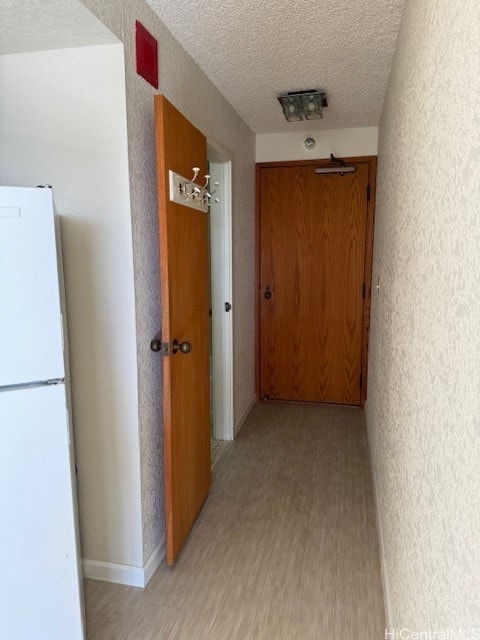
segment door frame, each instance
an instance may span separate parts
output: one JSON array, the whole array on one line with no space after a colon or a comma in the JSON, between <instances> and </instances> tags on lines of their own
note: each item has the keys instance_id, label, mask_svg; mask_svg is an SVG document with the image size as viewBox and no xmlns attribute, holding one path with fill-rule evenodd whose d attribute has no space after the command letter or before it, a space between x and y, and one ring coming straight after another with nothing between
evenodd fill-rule
<instances>
[{"instance_id":1,"label":"door frame","mask_svg":"<svg viewBox=\"0 0 480 640\"><path fill-rule=\"evenodd\" d=\"M366 287L365 296L363 304L362 323L361 371L362 383L360 407L364 406L367 397L368 351L368 346L370 323L373 254L375 203L376 191L377 156L343 157L342 159L347 163L360 164L367 164L369 171L370 198L367 202L367 218L364 275L364 280ZM255 212L255 269L256 273L255 324L255 379L257 399L261 400L260 395L260 245L260 215L261 197L260 188L261 169L301 166L331 166L330 157L321 159L256 163Z\"/></svg>"},{"instance_id":2,"label":"door frame","mask_svg":"<svg viewBox=\"0 0 480 640\"><path fill-rule=\"evenodd\" d=\"M212 232L212 244L215 239L221 247L221 252L210 252L212 263L212 273L219 276L211 278L212 290L212 348L213 370L213 409L215 438L222 440L234 440L233 415L233 320L234 306L232 301L233 287L232 252L232 157L216 142L207 139L207 158L210 164L214 164L216 169L215 173L220 184L218 193L219 203L212 206L213 210L219 212L220 222L216 234ZM225 301L233 305L229 313L224 309ZM215 305L215 299L221 303Z\"/></svg>"}]
</instances>

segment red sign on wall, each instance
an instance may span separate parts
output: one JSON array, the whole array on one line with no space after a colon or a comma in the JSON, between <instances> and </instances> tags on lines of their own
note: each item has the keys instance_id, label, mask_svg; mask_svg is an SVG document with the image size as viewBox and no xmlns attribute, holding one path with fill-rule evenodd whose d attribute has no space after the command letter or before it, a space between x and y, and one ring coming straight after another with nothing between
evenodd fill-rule
<instances>
[{"instance_id":1,"label":"red sign on wall","mask_svg":"<svg viewBox=\"0 0 480 640\"><path fill-rule=\"evenodd\" d=\"M157 41L145 28L138 20L135 24L136 46L136 72L157 89L158 89L158 50Z\"/></svg>"}]
</instances>

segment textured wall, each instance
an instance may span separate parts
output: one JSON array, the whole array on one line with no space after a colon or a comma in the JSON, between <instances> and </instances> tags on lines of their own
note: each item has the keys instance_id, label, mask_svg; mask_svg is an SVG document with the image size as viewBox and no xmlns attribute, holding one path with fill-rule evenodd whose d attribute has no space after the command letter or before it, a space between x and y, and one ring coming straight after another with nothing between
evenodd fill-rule
<instances>
[{"instance_id":1,"label":"textured wall","mask_svg":"<svg viewBox=\"0 0 480 640\"><path fill-rule=\"evenodd\" d=\"M69 344L73 413L83 556L89 559L142 565L141 516L133 265L128 175L127 135L123 45L117 44L0 56L1 111L0 126L0 182L9 185L32 186L41 183L51 183L61 220L69 334Z\"/></svg>"},{"instance_id":2,"label":"textured wall","mask_svg":"<svg viewBox=\"0 0 480 640\"><path fill-rule=\"evenodd\" d=\"M378 143L378 127L365 127L361 128L352 128L282 133L256 134L256 162L261 162L316 159L329 157L331 153L338 157L349 157L377 155ZM313 137L316 142L316 147L312 150L305 149L304 142L307 137Z\"/></svg>"},{"instance_id":3,"label":"textured wall","mask_svg":"<svg viewBox=\"0 0 480 640\"><path fill-rule=\"evenodd\" d=\"M381 291L373 298L367 418L376 479L391 623L416 629L480 626L480 293L480 5L477 0L454 2L450 0L407 0L380 128L378 189L373 283L380 279Z\"/></svg>"},{"instance_id":4,"label":"textured wall","mask_svg":"<svg viewBox=\"0 0 480 640\"><path fill-rule=\"evenodd\" d=\"M131 0L120 5L116 0L82 0L125 44L125 53L130 173L136 303L139 411L142 491L143 543L143 562L147 560L154 549L163 539L163 481L162 458L161 358L149 350L150 341L160 326L159 268L155 165L154 152L153 88L136 74L134 62L134 23L137 18L159 41L160 91L212 141L217 142L231 155L233 162L233 234L234 380L235 399L234 420L251 400L254 388L254 135L143 0Z\"/></svg>"}]
</instances>

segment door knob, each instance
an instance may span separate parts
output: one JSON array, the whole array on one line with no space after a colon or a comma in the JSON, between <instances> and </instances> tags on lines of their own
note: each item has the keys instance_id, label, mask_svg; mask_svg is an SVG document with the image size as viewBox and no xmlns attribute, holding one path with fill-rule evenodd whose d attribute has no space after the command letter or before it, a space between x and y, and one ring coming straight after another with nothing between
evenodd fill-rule
<instances>
[{"instance_id":1,"label":"door knob","mask_svg":"<svg viewBox=\"0 0 480 640\"><path fill-rule=\"evenodd\" d=\"M161 332L158 332L151 341L150 343L150 347L152 351L157 352L161 351L162 347L161 334Z\"/></svg>"},{"instance_id":2,"label":"door knob","mask_svg":"<svg viewBox=\"0 0 480 640\"><path fill-rule=\"evenodd\" d=\"M265 299L269 299L272 297L272 293L268 284L265 288L264 297Z\"/></svg>"},{"instance_id":3,"label":"door knob","mask_svg":"<svg viewBox=\"0 0 480 640\"><path fill-rule=\"evenodd\" d=\"M172 350L173 354L175 354L180 350L183 354L187 354L192 350L192 346L190 342L186 341L179 343L176 338L175 338L172 343Z\"/></svg>"},{"instance_id":4,"label":"door knob","mask_svg":"<svg viewBox=\"0 0 480 640\"><path fill-rule=\"evenodd\" d=\"M151 351L158 352L161 350L162 345L161 341L157 339L153 339L150 344Z\"/></svg>"}]
</instances>

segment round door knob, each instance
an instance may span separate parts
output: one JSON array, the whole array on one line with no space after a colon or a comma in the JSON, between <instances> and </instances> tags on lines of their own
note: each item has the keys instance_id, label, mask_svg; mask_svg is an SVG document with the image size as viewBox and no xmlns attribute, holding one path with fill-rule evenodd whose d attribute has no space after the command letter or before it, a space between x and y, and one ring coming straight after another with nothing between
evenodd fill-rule
<instances>
[{"instance_id":1,"label":"round door knob","mask_svg":"<svg viewBox=\"0 0 480 640\"><path fill-rule=\"evenodd\" d=\"M268 290L266 292L265 290L264 297L266 299L270 299L272 296L272 292Z\"/></svg>"},{"instance_id":2,"label":"round door knob","mask_svg":"<svg viewBox=\"0 0 480 640\"><path fill-rule=\"evenodd\" d=\"M161 346L162 346L160 341L156 339L153 339L150 344L151 351L158 352L161 350Z\"/></svg>"},{"instance_id":3,"label":"round door knob","mask_svg":"<svg viewBox=\"0 0 480 640\"><path fill-rule=\"evenodd\" d=\"M172 350L173 354L175 354L180 350L183 354L187 354L192 350L192 346L190 342L186 341L179 343L176 338L175 340L174 338L172 345Z\"/></svg>"}]
</instances>

